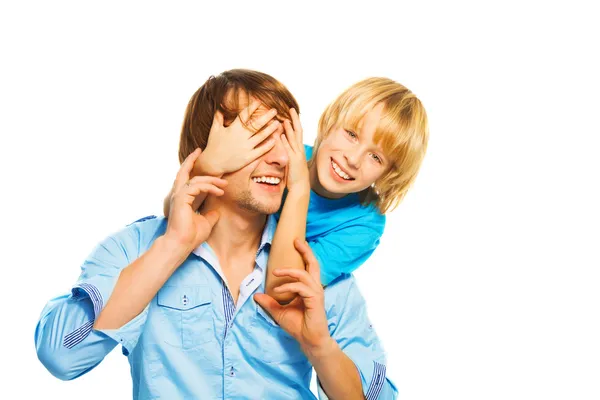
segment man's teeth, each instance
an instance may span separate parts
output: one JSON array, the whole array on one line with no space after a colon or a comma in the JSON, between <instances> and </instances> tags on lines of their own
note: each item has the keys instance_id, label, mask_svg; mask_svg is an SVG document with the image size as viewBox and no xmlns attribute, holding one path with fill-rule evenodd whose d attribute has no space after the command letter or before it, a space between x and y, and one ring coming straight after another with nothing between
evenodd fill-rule
<instances>
[{"instance_id":1,"label":"man's teeth","mask_svg":"<svg viewBox=\"0 0 600 400\"><path fill-rule=\"evenodd\" d=\"M266 183L276 185L280 183L281 181L281 179L276 177L266 177L262 176L264 177L256 177L252 178L254 182L259 183Z\"/></svg>"},{"instance_id":2,"label":"man's teeth","mask_svg":"<svg viewBox=\"0 0 600 400\"><path fill-rule=\"evenodd\" d=\"M351 180L351 177L341 170L341 169L332 159L331 163L335 172L341 177L346 180Z\"/></svg>"}]
</instances>

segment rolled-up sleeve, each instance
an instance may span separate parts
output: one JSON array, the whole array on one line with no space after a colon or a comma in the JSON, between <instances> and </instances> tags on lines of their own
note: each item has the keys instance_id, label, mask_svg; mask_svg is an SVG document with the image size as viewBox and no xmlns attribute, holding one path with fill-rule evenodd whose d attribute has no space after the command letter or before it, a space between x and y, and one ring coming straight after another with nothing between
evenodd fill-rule
<instances>
[{"instance_id":1,"label":"rolled-up sleeve","mask_svg":"<svg viewBox=\"0 0 600 400\"><path fill-rule=\"evenodd\" d=\"M353 361L359 372L364 393L366 400L381 399L396 399L398 394L396 386L386 377L386 355L379 339L368 318L366 304L354 281L354 277L349 277L333 283L329 289L336 289L335 301L328 309L328 316L330 333L339 345L344 353ZM327 398L319 386L319 399Z\"/></svg>"},{"instance_id":2,"label":"rolled-up sleeve","mask_svg":"<svg viewBox=\"0 0 600 400\"><path fill-rule=\"evenodd\" d=\"M380 243L380 239L384 231L386 220L385 216L373 212L360 218L347 222L338 229L308 240L310 246L321 267L321 283L326 286L341 276L350 274L363 264L373 253Z\"/></svg>"},{"instance_id":3,"label":"rolled-up sleeve","mask_svg":"<svg viewBox=\"0 0 600 400\"><path fill-rule=\"evenodd\" d=\"M139 232L136 226L129 227L107 238L92 251L81 266L81 275L69 293L55 298L48 302L42 312L35 331L35 344L38 357L44 366L57 378L65 380L74 379L88 372L101 362L106 355L118 344L123 345L123 354L128 354L136 345L147 317L147 309L119 329L98 330L93 328L94 323L110 297L122 270L138 257L140 247Z\"/></svg>"}]
</instances>

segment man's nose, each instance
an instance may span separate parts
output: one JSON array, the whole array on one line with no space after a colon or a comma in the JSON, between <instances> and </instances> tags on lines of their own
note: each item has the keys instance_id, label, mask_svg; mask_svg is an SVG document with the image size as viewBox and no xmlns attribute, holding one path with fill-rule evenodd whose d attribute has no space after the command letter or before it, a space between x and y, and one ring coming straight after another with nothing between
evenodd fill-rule
<instances>
[{"instance_id":1,"label":"man's nose","mask_svg":"<svg viewBox=\"0 0 600 400\"><path fill-rule=\"evenodd\" d=\"M275 144L271 150L267 152L264 159L266 163L279 166L280 168L284 168L288 165L289 159L287 152L284 147L282 142L280 133L273 133L273 139L275 140Z\"/></svg>"}]
</instances>

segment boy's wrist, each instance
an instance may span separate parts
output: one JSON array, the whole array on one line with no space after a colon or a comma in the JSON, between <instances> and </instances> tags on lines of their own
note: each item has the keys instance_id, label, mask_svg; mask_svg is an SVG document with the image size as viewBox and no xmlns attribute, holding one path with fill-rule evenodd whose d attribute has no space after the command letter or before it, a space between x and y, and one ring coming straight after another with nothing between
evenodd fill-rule
<instances>
[{"instance_id":1,"label":"boy's wrist","mask_svg":"<svg viewBox=\"0 0 600 400\"><path fill-rule=\"evenodd\" d=\"M310 190L311 190L309 181L300 181L289 186L288 189L288 196L291 194L304 196L302 195L310 195Z\"/></svg>"},{"instance_id":2,"label":"boy's wrist","mask_svg":"<svg viewBox=\"0 0 600 400\"><path fill-rule=\"evenodd\" d=\"M219 166L217 162L213 162L215 158L210 156L210 153L204 151L198 158L194 166L193 173L196 175L204 175L217 177L221 177L225 172Z\"/></svg>"}]
</instances>

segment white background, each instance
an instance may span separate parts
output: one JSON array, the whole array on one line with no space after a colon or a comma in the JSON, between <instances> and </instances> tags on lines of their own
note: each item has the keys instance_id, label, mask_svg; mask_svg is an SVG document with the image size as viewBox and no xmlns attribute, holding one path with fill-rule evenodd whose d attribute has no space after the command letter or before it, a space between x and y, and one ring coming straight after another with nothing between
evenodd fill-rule
<instances>
[{"instance_id":1,"label":"white background","mask_svg":"<svg viewBox=\"0 0 600 400\"><path fill-rule=\"evenodd\" d=\"M161 212L161 202L178 168L177 149L183 113L189 97L211 75L237 66L268 72L289 87L300 103L306 144L315 140L317 120L325 105L349 85L368 76L388 76L406 85L423 99L431 124L430 147L416 184L400 207L390 215L381 246L357 274L373 322L389 354L388 376L398 385L402 399L600 399L599 184L599 102L598 21L590 2L439 2L417 1L388 4L370 0L361 4L319 2L318 6L258 1L207 5L196 2L13 2L0 6L1 95L2 281L2 398L131 399L129 366L117 347L94 371L70 383L53 378L36 359L33 336L37 318L47 300L68 290L78 277L80 263L99 240L137 218Z\"/></svg>"}]
</instances>

